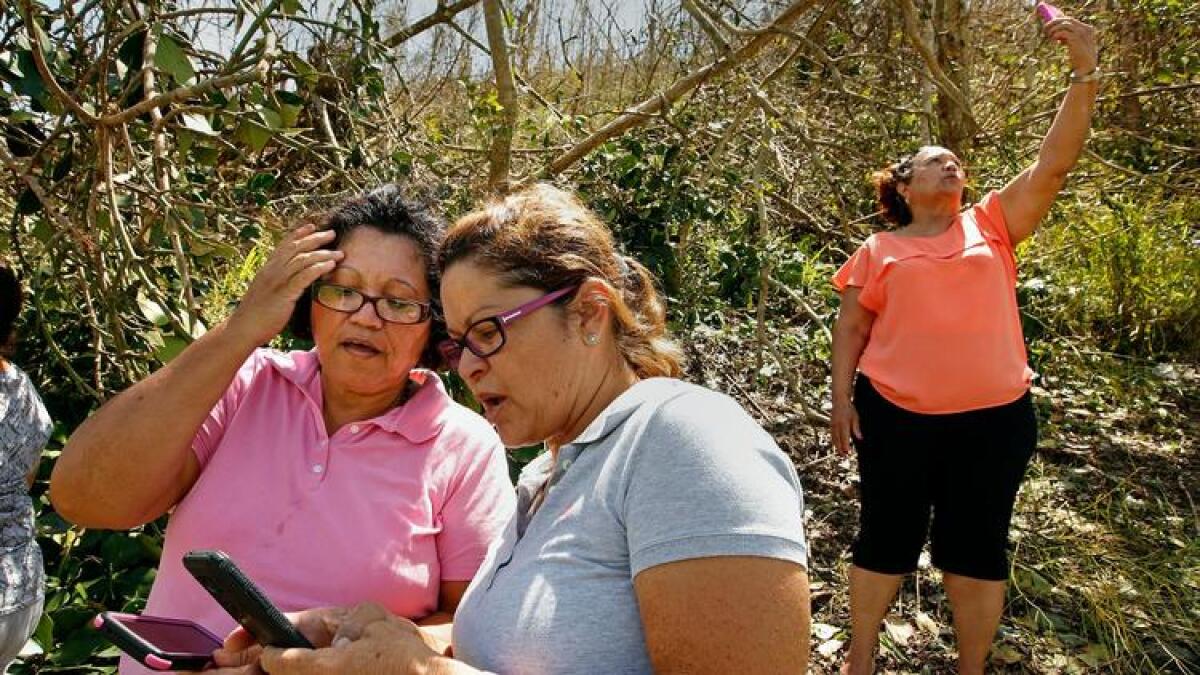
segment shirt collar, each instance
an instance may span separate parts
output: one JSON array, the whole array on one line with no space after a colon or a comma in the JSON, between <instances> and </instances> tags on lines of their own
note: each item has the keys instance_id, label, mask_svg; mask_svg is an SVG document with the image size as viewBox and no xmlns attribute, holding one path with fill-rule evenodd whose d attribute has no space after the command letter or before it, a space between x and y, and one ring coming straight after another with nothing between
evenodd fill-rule
<instances>
[{"instance_id":1,"label":"shirt collar","mask_svg":"<svg viewBox=\"0 0 1200 675\"><path fill-rule=\"evenodd\" d=\"M418 369L410 372L410 378L420 386L404 404L371 421L390 432L402 435L413 443L427 442L439 433L444 426L448 410L452 402L443 384L437 374L430 370Z\"/></svg>"},{"instance_id":2,"label":"shirt collar","mask_svg":"<svg viewBox=\"0 0 1200 675\"><path fill-rule=\"evenodd\" d=\"M375 425L386 431L403 436L412 443L424 443L436 436L442 429L451 401L440 378L432 370L416 369L410 372L410 379L420 385L405 403L363 423ZM315 349L308 351L281 352L274 350L265 350L266 359L280 375L292 383L319 405L323 399L318 374L320 363Z\"/></svg>"},{"instance_id":3,"label":"shirt collar","mask_svg":"<svg viewBox=\"0 0 1200 675\"><path fill-rule=\"evenodd\" d=\"M668 393L681 385L680 381L672 378L658 377L639 381L617 397L586 427L584 431L571 442L568 446L584 446L601 440L624 423L636 410L646 403L666 398Z\"/></svg>"}]
</instances>

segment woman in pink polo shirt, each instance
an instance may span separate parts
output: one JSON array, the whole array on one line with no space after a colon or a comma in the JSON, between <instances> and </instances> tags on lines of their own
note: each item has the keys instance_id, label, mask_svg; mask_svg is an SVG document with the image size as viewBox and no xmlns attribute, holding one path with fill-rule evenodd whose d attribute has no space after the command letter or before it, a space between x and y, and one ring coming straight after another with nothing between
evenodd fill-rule
<instances>
[{"instance_id":1,"label":"woman in pink polo shirt","mask_svg":"<svg viewBox=\"0 0 1200 675\"><path fill-rule=\"evenodd\" d=\"M124 529L152 521L173 508L158 572L145 610L146 614L193 619L221 636L236 624L181 567L181 556L195 548L225 549L283 610L374 601L401 615L428 623L447 622L495 536L511 514L515 499L501 442L484 419L451 401L437 376L419 366L431 363L433 255L446 230L440 219L390 185L339 205L316 224L302 225L284 239L251 284L237 310L164 367L105 404L76 431L55 466L50 498L61 515L86 527ZM314 338L314 350L285 353L261 348L291 321L294 331ZM127 659L122 673L143 672Z\"/></svg>"},{"instance_id":2,"label":"woman in pink polo shirt","mask_svg":"<svg viewBox=\"0 0 1200 675\"><path fill-rule=\"evenodd\" d=\"M873 673L879 625L905 574L914 570L926 536L930 535L933 564L943 571L958 640L960 673L981 673L1002 612L1008 568L1006 553L1008 527L1019 484L1036 445L1036 422L1029 393L1032 371L1028 368L1015 293L1015 246L1035 231L1084 147L1097 90L1097 47L1093 28L1066 16L1047 24L1047 36L1067 46L1072 70L1067 94L1032 166L969 210L961 210L965 173L958 156L943 147L928 146L875 175L883 216L899 228L870 236L833 278L843 297L833 341L833 442L842 453L857 449L860 476L861 518L850 575L852 644L843 672L855 675Z\"/></svg>"}]
</instances>

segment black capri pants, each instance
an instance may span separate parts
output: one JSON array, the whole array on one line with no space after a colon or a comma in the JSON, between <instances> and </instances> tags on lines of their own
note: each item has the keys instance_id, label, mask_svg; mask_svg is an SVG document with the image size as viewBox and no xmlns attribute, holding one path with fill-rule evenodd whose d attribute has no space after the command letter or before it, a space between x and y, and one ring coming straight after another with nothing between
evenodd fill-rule
<instances>
[{"instance_id":1,"label":"black capri pants","mask_svg":"<svg viewBox=\"0 0 1200 675\"><path fill-rule=\"evenodd\" d=\"M1037 424L1029 392L1010 404L953 414L922 414L902 409L881 396L866 376L857 376L854 401L863 438L855 440L860 474L860 530L852 551L855 566L881 574L905 574L915 570L922 546L929 535L933 565L945 572L983 580L1005 580L1008 576L1007 544L1009 526L1017 492L1037 442Z\"/></svg>"}]
</instances>

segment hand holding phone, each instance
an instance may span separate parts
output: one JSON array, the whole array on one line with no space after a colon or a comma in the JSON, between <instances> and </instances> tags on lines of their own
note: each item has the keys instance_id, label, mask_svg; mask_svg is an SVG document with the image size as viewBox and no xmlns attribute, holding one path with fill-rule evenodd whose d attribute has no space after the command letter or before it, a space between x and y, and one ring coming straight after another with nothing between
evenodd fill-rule
<instances>
[{"instance_id":1,"label":"hand holding phone","mask_svg":"<svg viewBox=\"0 0 1200 675\"><path fill-rule=\"evenodd\" d=\"M115 646L140 663L156 671L200 671L212 665L212 653L222 646L222 640L197 623L187 620L112 612L103 612L93 619L92 626L104 634Z\"/></svg>"},{"instance_id":2,"label":"hand holding phone","mask_svg":"<svg viewBox=\"0 0 1200 675\"><path fill-rule=\"evenodd\" d=\"M262 645L280 647L293 647L312 648L313 646L285 616L270 602L266 596L236 565L224 552L212 550L196 550L184 555L183 565L223 608Z\"/></svg>"},{"instance_id":3,"label":"hand holding phone","mask_svg":"<svg viewBox=\"0 0 1200 675\"><path fill-rule=\"evenodd\" d=\"M1038 2L1035 10L1044 23L1048 23L1053 20L1064 16L1064 13L1058 8L1046 2Z\"/></svg>"}]
</instances>

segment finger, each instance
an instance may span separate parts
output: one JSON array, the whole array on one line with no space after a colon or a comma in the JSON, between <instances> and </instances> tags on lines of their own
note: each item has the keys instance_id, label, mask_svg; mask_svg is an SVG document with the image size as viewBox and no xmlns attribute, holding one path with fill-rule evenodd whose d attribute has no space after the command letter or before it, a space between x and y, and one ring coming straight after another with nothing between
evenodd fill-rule
<instances>
[{"instance_id":1,"label":"finger","mask_svg":"<svg viewBox=\"0 0 1200 675\"><path fill-rule=\"evenodd\" d=\"M291 242L292 242L309 235L322 229L317 222L308 221L286 232L279 240L279 246Z\"/></svg>"},{"instance_id":2,"label":"finger","mask_svg":"<svg viewBox=\"0 0 1200 675\"><path fill-rule=\"evenodd\" d=\"M836 450L841 454L847 454L846 446L846 442L840 422L834 425L832 429L833 442Z\"/></svg>"},{"instance_id":3,"label":"finger","mask_svg":"<svg viewBox=\"0 0 1200 675\"><path fill-rule=\"evenodd\" d=\"M1046 31L1046 35L1048 39L1059 41L1066 41L1075 35L1068 27L1058 27L1060 28L1051 29Z\"/></svg>"},{"instance_id":4,"label":"finger","mask_svg":"<svg viewBox=\"0 0 1200 675\"><path fill-rule=\"evenodd\" d=\"M314 667L315 662L319 658L317 650L297 648L284 648L268 647L263 650L259 663L262 670L267 673L273 673L279 675L300 675L317 672Z\"/></svg>"},{"instance_id":5,"label":"finger","mask_svg":"<svg viewBox=\"0 0 1200 675\"><path fill-rule=\"evenodd\" d=\"M1046 29L1053 29L1058 27L1075 25L1080 23L1075 19L1068 16L1060 16L1050 21L1045 24Z\"/></svg>"},{"instance_id":6,"label":"finger","mask_svg":"<svg viewBox=\"0 0 1200 675\"><path fill-rule=\"evenodd\" d=\"M239 667L256 665L262 652L262 646L255 644L243 649L234 650L224 647L215 651L212 656L214 663L220 667Z\"/></svg>"},{"instance_id":7,"label":"finger","mask_svg":"<svg viewBox=\"0 0 1200 675\"><path fill-rule=\"evenodd\" d=\"M1063 20L1059 19L1052 22L1046 25L1044 31L1046 35L1051 37L1058 35L1075 32L1076 24L1068 20Z\"/></svg>"},{"instance_id":8,"label":"finger","mask_svg":"<svg viewBox=\"0 0 1200 675\"><path fill-rule=\"evenodd\" d=\"M336 233L332 230L327 229L316 231L295 239L280 247L294 255L301 252L316 250L328 244L336 237Z\"/></svg>"},{"instance_id":9,"label":"finger","mask_svg":"<svg viewBox=\"0 0 1200 675\"><path fill-rule=\"evenodd\" d=\"M859 418L857 414L854 414L851 419L853 434L854 438L861 441L863 437L860 426Z\"/></svg>"},{"instance_id":10,"label":"finger","mask_svg":"<svg viewBox=\"0 0 1200 675\"><path fill-rule=\"evenodd\" d=\"M319 249L312 251L296 254L288 261L285 267L286 272L293 275L313 265L330 260L336 262L342 260L345 255L343 251L337 250Z\"/></svg>"},{"instance_id":11,"label":"finger","mask_svg":"<svg viewBox=\"0 0 1200 675\"><path fill-rule=\"evenodd\" d=\"M333 271L337 264L337 260L325 260L300 270L290 277L285 287L287 297L293 300L299 299L305 290L324 275Z\"/></svg>"},{"instance_id":12,"label":"finger","mask_svg":"<svg viewBox=\"0 0 1200 675\"><path fill-rule=\"evenodd\" d=\"M400 633L420 639L421 635L421 627L407 618L388 614L379 619L365 624L362 633L363 638L377 637L386 635L390 637L394 637L398 628Z\"/></svg>"},{"instance_id":13,"label":"finger","mask_svg":"<svg viewBox=\"0 0 1200 675\"><path fill-rule=\"evenodd\" d=\"M333 230L320 230L322 231L308 233L298 237L290 237L280 242L271 254L268 265L282 266L299 254L320 249L328 245L335 236Z\"/></svg>"},{"instance_id":14,"label":"finger","mask_svg":"<svg viewBox=\"0 0 1200 675\"><path fill-rule=\"evenodd\" d=\"M301 630L314 644L327 646L331 645L333 638L342 622L350 614L350 609L342 607L326 608L308 615L313 618L296 622Z\"/></svg>"},{"instance_id":15,"label":"finger","mask_svg":"<svg viewBox=\"0 0 1200 675\"><path fill-rule=\"evenodd\" d=\"M390 615L387 610L374 603L365 603L354 608L350 613L340 624L331 644L336 647L361 639L366 629L373 623L386 620Z\"/></svg>"},{"instance_id":16,"label":"finger","mask_svg":"<svg viewBox=\"0 0 1200 675\"><path fill-rule=\"evenodd\" d=\"M225 639L223 645L223 650L234 651L242 651L258 643L256 639L247 631L242 627L238 625Z\"/></svg>"},{"instance_id":17,"label":"finger","mask_svg":"<svg viewBox=\"0 0 1200 675\"><path fill-rule=\"evenodd\" d=\"M330 242L334 236L331 230L324 230L320 232L306 234L298 238L290 237L279 243L269 257L262 269L258 272L258 276L271 275L272 271L287 267L289 263L296 255L319 249ZM297 232L306 227L302 226Z\"/></svg>"}]
</instances>

